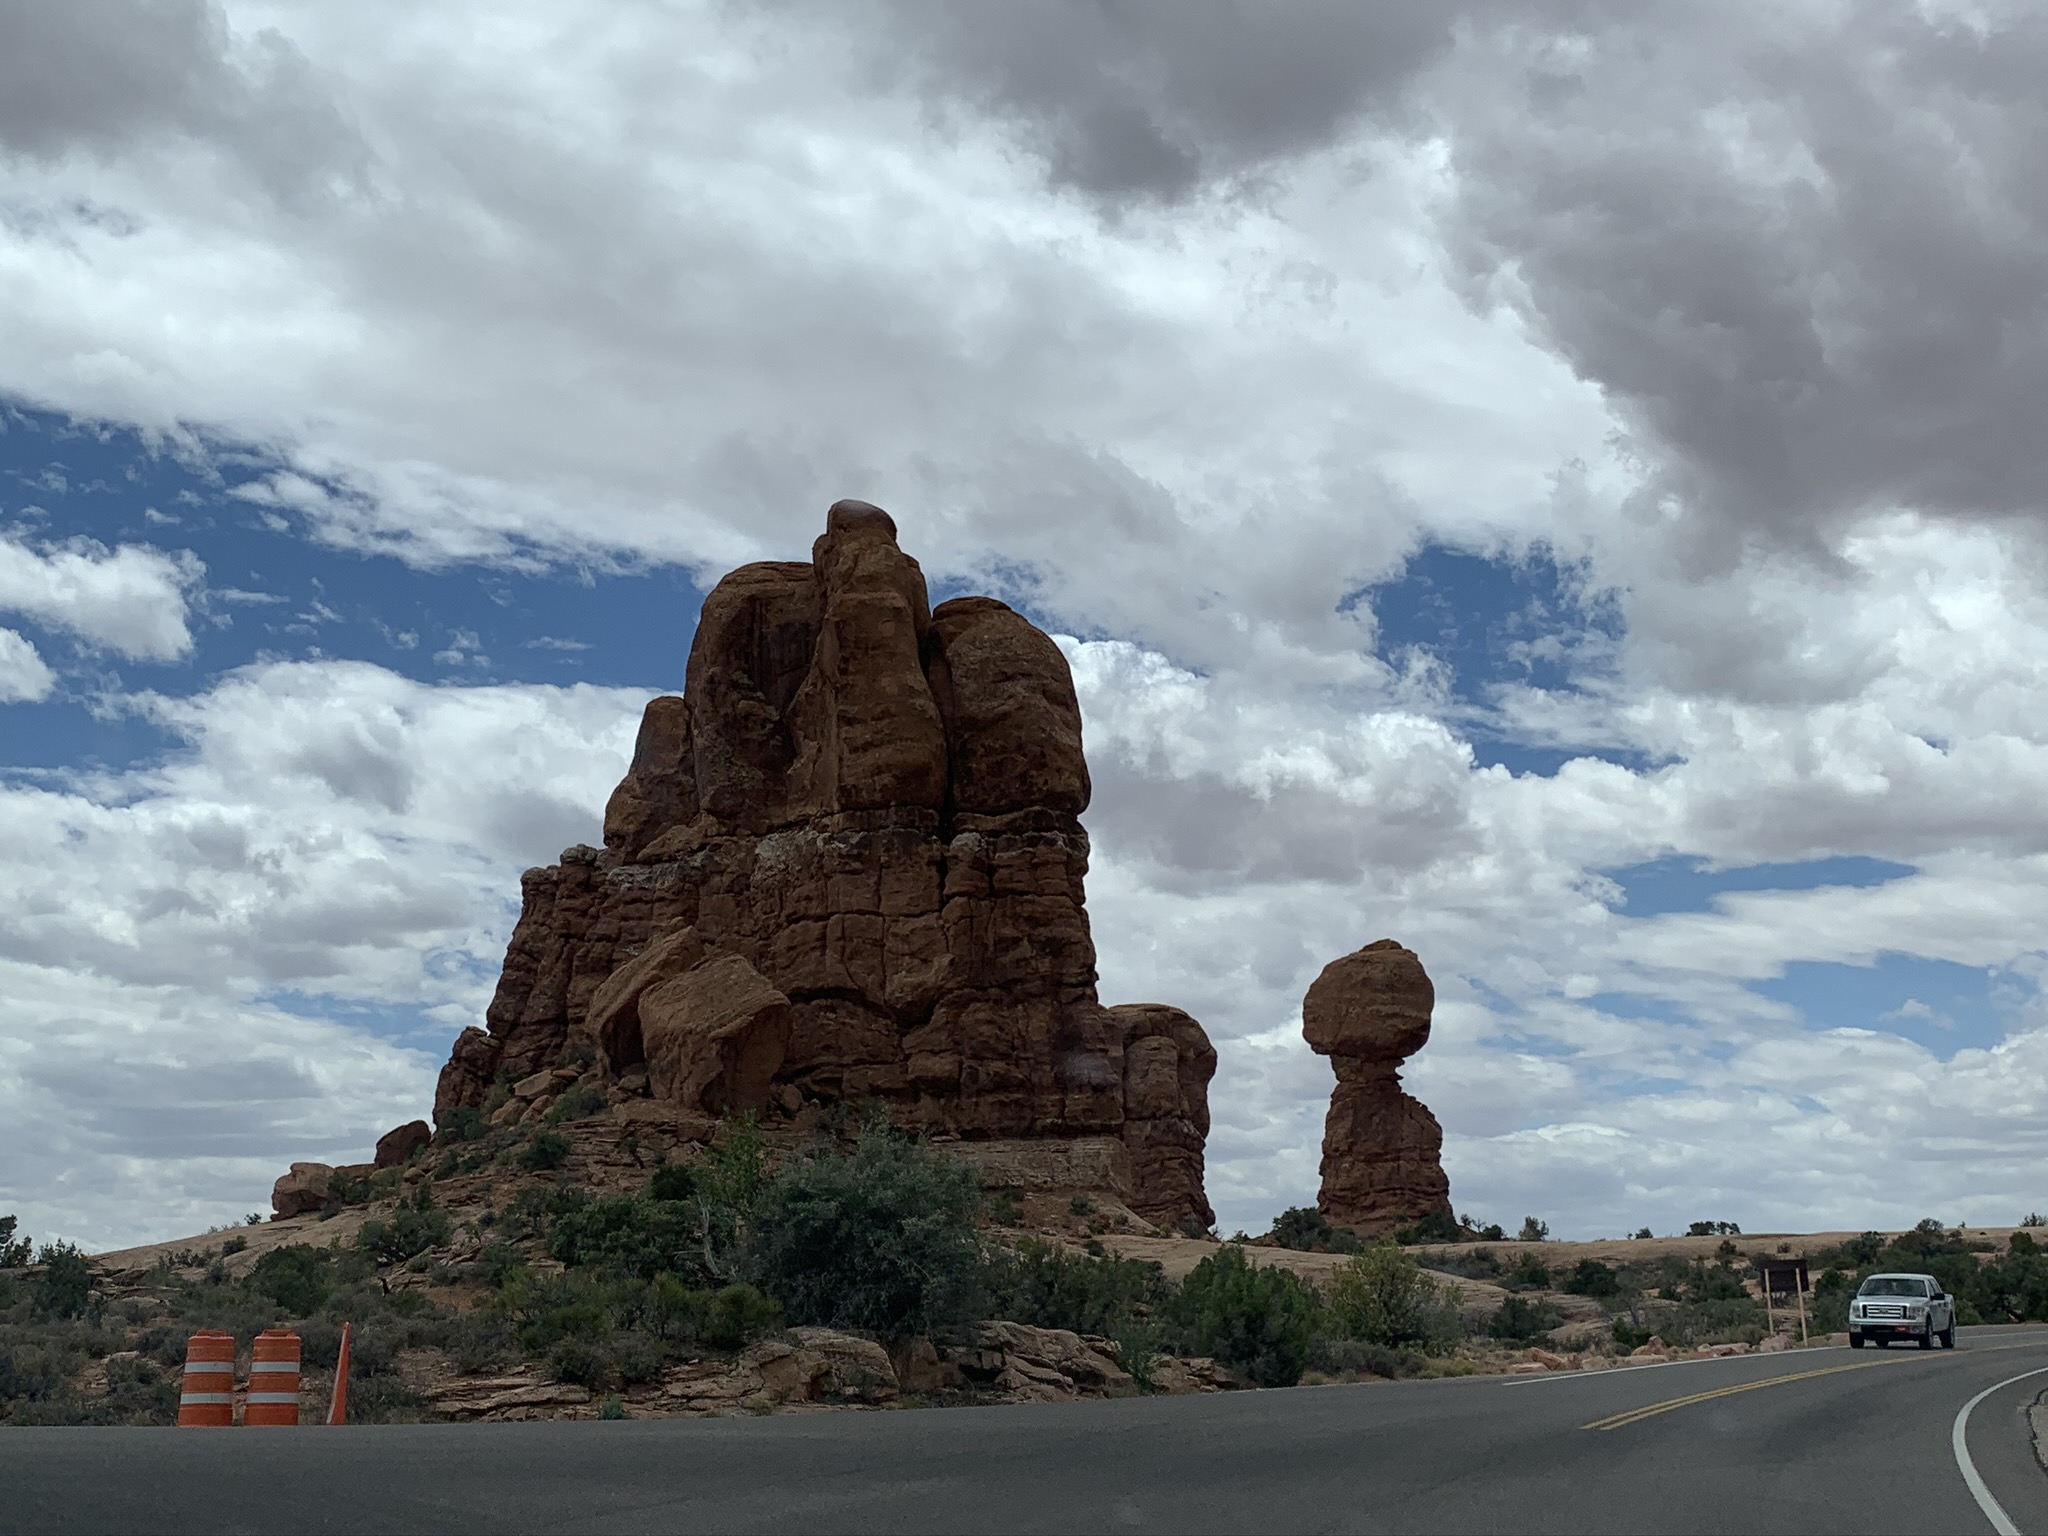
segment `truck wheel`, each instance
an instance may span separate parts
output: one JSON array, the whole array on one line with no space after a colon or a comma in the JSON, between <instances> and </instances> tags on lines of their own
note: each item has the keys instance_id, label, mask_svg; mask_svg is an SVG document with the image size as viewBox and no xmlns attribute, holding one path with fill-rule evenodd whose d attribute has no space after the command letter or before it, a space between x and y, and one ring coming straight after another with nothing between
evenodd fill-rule
<instances>
[{"instance_id":1,"label":"truck wheel","mask_svg":"<svg viewBox=\"0 0 2048 1536\"><path fill-rule=\"evenodd\" d=\"M1953 1349L1955 1345L1955 1326L1952 1320L1950 1325L1942 1331L1939 1337L1942 1347L1946 1349Z\"/></svg>"},{"instance_id":2,"label":"truck wheel","mask_svg":"<svg viewBox=\"0 0 2048 1536\"><path fill-rule=\"evenodd\" d=\"M1916 1341L1918 1346L1922 1350L1930 1350L1934 1347L1935 1335L1930 1319Z\"/></svg>"},{"instance_id":3,"label":"truck wheel","mask_svg":"<svg viewBox=\"0 0 2048 1536\"><path fill-rule=\"evenodd\" d=\"M1854 1349L1864 1348L1865 1340L1862 1334L1853 1332L1849 1334L1849 1346Z\"/></svg>"}]
</instances>

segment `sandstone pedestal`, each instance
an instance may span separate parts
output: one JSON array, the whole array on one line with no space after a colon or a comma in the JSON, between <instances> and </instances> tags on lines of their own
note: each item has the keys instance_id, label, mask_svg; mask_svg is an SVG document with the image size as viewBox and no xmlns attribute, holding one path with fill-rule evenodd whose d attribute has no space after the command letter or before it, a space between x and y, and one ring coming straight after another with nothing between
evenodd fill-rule
<instances>
[{"instance_id":1,"label":"sandstone pedestal","mask_svg":"<svg viewBox=\"0 0 2048 1536\"><path fill-rule=\"evenodd\" d=\"M1434 990L1417 956L1392 940L1380 940L1328 964L1309 990L1303 1005L1303 1032L1312 1049L1330 1057L1338 1079L1326 1121L1318 1209L1331 1222L1369 1235L1393 1231L1433 1214L1451 1214L1448 1183L1440 1162L1442 1130L1430 1110L1400 1087L1398 1065L1428 1042Z\"/></svg>"}]
</instances>

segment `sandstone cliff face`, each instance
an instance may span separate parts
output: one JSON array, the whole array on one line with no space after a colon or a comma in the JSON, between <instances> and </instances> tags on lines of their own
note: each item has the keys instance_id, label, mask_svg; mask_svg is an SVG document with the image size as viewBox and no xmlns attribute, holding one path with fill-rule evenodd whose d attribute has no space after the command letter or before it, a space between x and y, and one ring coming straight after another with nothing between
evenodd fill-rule
<instances>
[{"instance_id":1,"label":"sandstone cliff face","mask_svg":"<svg viewBox=\"0 0 2048 1536\"><path fill-rule=\"evenodd\" d=\"M1328 964L1310 988L1303 1004L1303 1032L1312 1050L1330 1057L1338 1079L1326 1121L1318 1208L1329 1221L1369 1234L1396 1230L1432 1213L1450 1214L1448 1182L1440 1163L1442 1131L1431 1111L1400 1087L1398 1065L1428 1042L1434 989L1416 954L1392 940L1380 940Z\"/></svg>"},{"instance_id":2,"label":"sandstone cliff face","mask_svg":"<svg viewBox=\"0 0 2048 1536\"><path fill-rule=\"evenodd\" d=\"M1083 890L1089 784L1071 675L1056 645L1022 617L992 598L960 598L929 611L920 567L898 549L892 519L866 503L838 502L809 563L763 563L734 570L704 600L683 695L648 705L630 769L606 808L603 851L579 846L523 878L523 907L487 1023L458 1039L437 1090L436 1115L483 1102L492 1082L593 1056L621 1092L707 1115L873 1100L901 1127L969 1143L1082 1141L1133 1210L1153 1221L1213 1220L1201 1182L1214 1052L1196 1021L1171 1007L1100 1005Z\"/></svg>"}]
</instances>

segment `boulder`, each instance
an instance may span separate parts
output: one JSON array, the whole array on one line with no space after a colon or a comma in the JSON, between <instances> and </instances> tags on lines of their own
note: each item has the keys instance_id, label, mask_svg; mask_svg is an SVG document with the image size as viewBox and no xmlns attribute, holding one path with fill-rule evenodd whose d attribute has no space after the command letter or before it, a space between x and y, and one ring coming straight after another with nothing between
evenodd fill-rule
<instances>
[{"instance_id":1,"label":"boulder","mask_svg":"<svg viewBox=\"0 0 2048 1536\"><path fill-rule=\"evenodd\" d=\"M706 959L682 975L650 988L640 998L639 1011L651 1091L657 1098L681 1108L717 1115L759 1112L767 1107L771 1085L783 1062L790 1035L790 1001L739 955L721 954Z\"/></svg>"},{"instance_id":2,"label":"boulder","mask_svg":"<svg viewBox=\"0 0 2048 1536\"><path fill-rule=\"evenodd\" d=\"M486 1021L459 1039L436 1092L437 1119L571 1060L597 1059L616 1099L645 1096L691 1116L747 1107L793 1117L807 1105L872 1104L905 1130L962 1143L1073 1145L1067 1168L1118 1181L1112 1192L1150 1222L1207 1226L1214 1218L1202 1189L1213 1049L1193 1017L1163 1005L1102 1006L1085 899L1089 781L1072 678L1059 647L1021 615L991 598L958 598L930 610L923 576L880 507L848 500L833 505L809 561L753 564L727 574L703 601L682 692L648 704L630 767L607 807L603 849L578 846L523 877L521 911ZM1122 1148L1113 1158L1085 1149L1106 1139Z\"/></svg>"},{"instance_id":3,"label":"boulder","mask_svg":"<svg viewBox=\"0 0 2048 1536\"><path fill-rule=\"evenodd\" d=\"M1434 990L1417 956L1392 940L1380 940L1330 963L1310 987L1303 1005L1303 1033L1312 1049L1331 1058L1337 1081L1326 1120L1318 1208L1330 1222L1369 1234L1391 1232L1433 1214L1451 1214L1447 1178L1441 1166L1442 1128L1426 1107L1400 1087L1398 1066L1428 1041Z\"/></svg>"},{"instance_id":4,"label":"boulder","mask_svg":"<svg viewBox=\"0 0 2048 1536\"><path fill-rule=\"evenodd\" d=\"M334 1166L313 1162L293 1162L288 1173L274 1181L272 1195L273 1219L282 1220L300 1215L317 1213L326 1208L335 1171Z\"/></svg>"},{"instance_id":5,"label":"boulder","mask_svg":"<svg viewBox=\"0 0 2048 1536\"><path fill-rule=\"evenodd\" d=\"M376 1143L373 1166L378 1169L400 1166L432 1141L432 1131L425 1121L415 1120L386 1132Z\"/></svg>"}]
</instances>

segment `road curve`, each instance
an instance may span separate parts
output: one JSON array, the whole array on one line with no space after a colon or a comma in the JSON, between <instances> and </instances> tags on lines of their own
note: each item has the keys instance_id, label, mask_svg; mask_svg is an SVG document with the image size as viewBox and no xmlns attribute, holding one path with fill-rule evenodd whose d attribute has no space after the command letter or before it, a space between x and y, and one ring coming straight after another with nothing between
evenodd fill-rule
<instances>
[{"instance_id":1,"label":"road curve","mask_svg":"<svg viewBox=\"0 0 2048 1536\"><path fill-rule=\"evenodd\" d=\"M1147 1531L1988 1532L2000 1529L1965 1479L1953 1440L1958 1411L1986 1388L2048 1365L2048 1328L1965 1330L1955 1352L1821 1350L1618 1371L1014 1407L695 1420L305 1429L295 1433L24 1429L0 1432L0 1529L9 1532ZM2048 1383L2048 1373L1999 1387L1970 1411L1962 1446L1983 1489L2019 1531L2048 1534L2048 1481L2032 1455L2023 1409Z\"/></svg>"}]
</instances>

